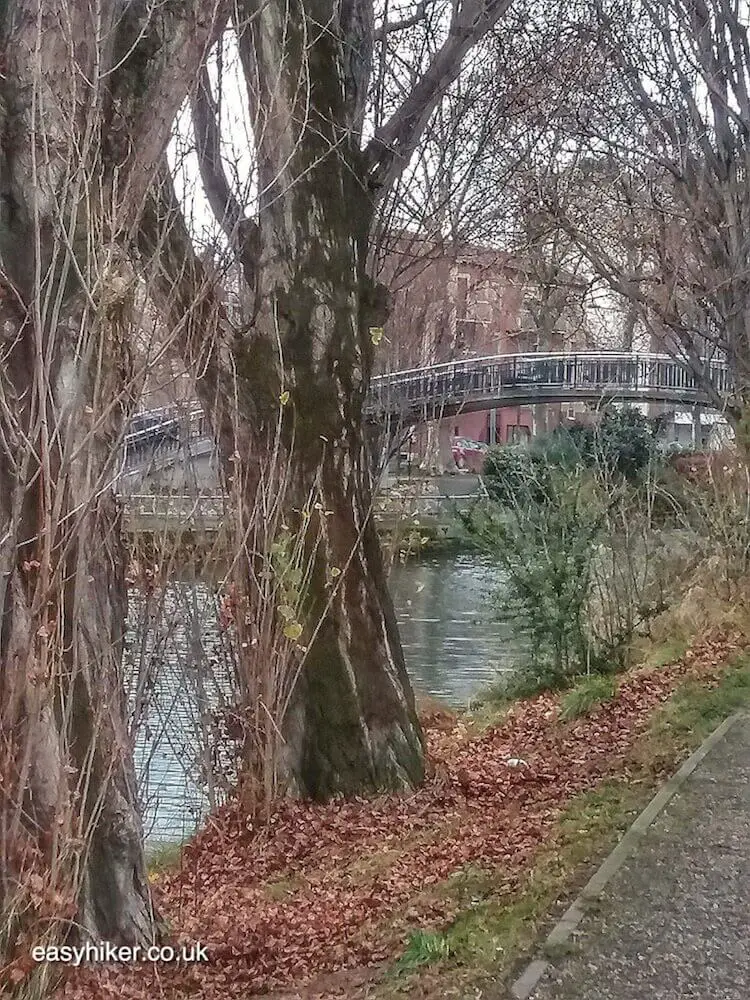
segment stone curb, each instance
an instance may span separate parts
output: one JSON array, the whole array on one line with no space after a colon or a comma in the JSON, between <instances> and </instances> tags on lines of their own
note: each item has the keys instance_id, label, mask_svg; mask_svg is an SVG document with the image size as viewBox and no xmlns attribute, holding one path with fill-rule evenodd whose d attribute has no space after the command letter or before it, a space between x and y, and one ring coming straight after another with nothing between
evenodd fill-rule
<instances>
[{"instance_id":1,"label":"stone curb","mask_svg":"<svg viewBox=\"0 0 750 1000\"><path fill-rule=\"evenodd\" d=\"M747 715L746 711L739 711L730 716L713 731L657 793L632 824L617 845L584 887L546 939L545 948L559 948L567 943L585 915L586 903L598 898L608 883L631 855L640 840L675 795L716 745L738 721ZM512 986L511 994L514 1000L528 1000L552 963L545 959L537 958L532 960L523 973Z\"/></svg>"}]
</instances>

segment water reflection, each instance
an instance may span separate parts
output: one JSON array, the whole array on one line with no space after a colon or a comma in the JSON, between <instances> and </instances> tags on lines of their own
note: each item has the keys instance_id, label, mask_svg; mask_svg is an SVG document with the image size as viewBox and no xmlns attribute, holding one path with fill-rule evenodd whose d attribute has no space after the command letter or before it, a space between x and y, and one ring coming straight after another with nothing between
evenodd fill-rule
<instances>
[{"instance_id":1,"label":"water reflection","mask_svg":"<svg viewBox=\"0 0 750 1000\"><path fill-rule=\"evenodd\" d=\"M502 585L501 572L485 558L475 554L459 554L414 561L394 567L389 581L397 615L408 672L416 690L440 699L455 707L463 707L478 690L512 667L517 648L511 628L496 621L491 604Z\"/></svg>"},{"instance_id":2,"label":"water reflection","mask_svg":"<svg viewBox=\"0 0 750 1000\"><path fill-rule=\"evenodd\" d=\"M130 704L137 715L135 757L147 839L151 844L190 836L212 801L221 799L221 789L210 787L210 778L223 743L211 731L212 709L222 704L229 692L225 682L229 669L223 634L218 627L216 600L213 589L202 584L172 583L163 592L158 610L132 594L126 643L126 673L131 683ZM490 603L502 583L498 570L476 554L456 554L394 566L390 581L408 671L416 691L436 697L454 707L464 707L475 693L502 672L510 669L517 646L510 628L497 622ZM225 773L226 761L222 761L218 773Z\"/></svg>"}]
</instances>

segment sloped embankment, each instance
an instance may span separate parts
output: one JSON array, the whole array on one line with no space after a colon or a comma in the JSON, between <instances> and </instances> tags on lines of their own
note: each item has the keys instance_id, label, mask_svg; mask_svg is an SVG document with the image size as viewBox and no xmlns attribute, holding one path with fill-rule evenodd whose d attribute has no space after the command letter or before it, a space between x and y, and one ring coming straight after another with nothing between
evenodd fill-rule
<instances>
[{"instance_id":1,"label":"sloped embankment","mask_svg":"<svg viewBox=\"0 0 750 1000\"><path fill-rule=\"evenodd\" d=\"M465 719L427 729L432 776L415 795L319 804L280 802L267 825L252 823L233 802L218 812L184 850L180 868L159 876L155 885L156 901L178 940L208 945L209 963L185 968L164 966L86 971L71 978L63 993L67 999L169 997L238 998L384 962L402 952L411 928L444 926L456 914L456 897L441 888L458 873L475 869L491 874L498 892L513 891L542 850L563 810L574 798L610 779L628 775L630 753L657 710L688 680L710 688L720 680L724 665L743 643L740 633L715 633L695 643L676 663L654 669L638 669L621 677L615 696L579 720L563 721L559 715L560 696L543 695L513 706L499 723L477 733Z\"/></svg>"}]
</instances>

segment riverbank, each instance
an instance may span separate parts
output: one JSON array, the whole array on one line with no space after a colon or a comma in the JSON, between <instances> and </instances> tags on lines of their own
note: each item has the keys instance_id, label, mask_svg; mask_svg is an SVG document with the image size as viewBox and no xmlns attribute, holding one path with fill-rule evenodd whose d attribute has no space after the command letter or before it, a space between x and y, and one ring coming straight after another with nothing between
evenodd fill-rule
<instances>
[{"instance_id":1,"label":"riverbank","mask_svg":"<svg viewBox=\"0 0 750 1000\"><path fill-rule=\"evenodd\" d=\"M672 662L624 673L609 699L592 703L581 718L561 718L562 696L542 695L511 707L502 717L482 722L438 710L425 719L431 766L430 780L410 797L387 796L371 801L279 804L269 825L253 825L233 803L218 812L183 852L179 868L154 876L157 902L178 939L206 943L211 957L208 965L179 969L107 971L65 989L67 997L244 997L261 994L282 997L461 998L504 980L544 925L555 900L570 893L660 782L715 723L750 697L750 676L743 632L724 629L705 634Z\"/></svg>"}]
</instances>

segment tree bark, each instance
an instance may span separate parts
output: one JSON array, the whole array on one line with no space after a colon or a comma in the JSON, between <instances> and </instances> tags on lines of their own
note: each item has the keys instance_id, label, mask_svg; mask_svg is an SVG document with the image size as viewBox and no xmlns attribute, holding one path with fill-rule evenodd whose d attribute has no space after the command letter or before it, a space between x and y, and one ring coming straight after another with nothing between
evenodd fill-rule
<instances>
[{"instance_id":1,"label":"tree bark","mask_svg":"<svg viewBox=\"0 0 750 1000\"><path fill-rule=\"evenodd\" d=\"M3 444L0 466L0 562L2 566L0 653L0 726L4 739L2 819L7 845L19 839L28 847L19 865L3 856L3 909L7 909L36 864L48 892L58 893L60 907L56 915L65 933L68 919L75 914L77 930L92 938L138 944L153 939L152 915L142 850L142 832L125 710L121 663L126 597L119 515L111 487L123 412L110 403L121 391L122 342L101 330L80 336L93 319L77 309L44 336L27 316L12 316L4 309L2 342L6 359L0 391L0 438ZM85 361L75 356L83 341ZM39 389L48 380L49 396Z\"/></svg>"},{"instance_id":2,"label":"tree bark","mask_svg":"<svg viewBox=\"0 0 750 1000\"><path fill-rule=\"evenodd\" d=\"M382 325L382 303L365 270L372 205L364 179L365 165L357 144L357 109L346 104L361 88L343 81L352 66L334 33L305 38L307 12L297 3L283 12L268 4L238 31L243 65L263 126L258 131L259 182L264 193L255 238L260 246L253 275L257 308L252 327L220 346L197 389L213 421L228 477L239 494L246 526L258 517L273 449L280 450L285 470L284 524L295 538L305 537L304 617L298 648L302 669L277 724L283 736L275 765L280 783L293 793L317 797L412 786L423 778L422 741L371 511L371 473L361 409L373 360L369 327ZM252 553L243 585L252 608L261 597ZM310 73L311 95L306 107L298 87L299 73ZM195 338L185 336L190 363L195 364ZM203 119L198 134L208 135Z\"/></svg>"},{"instance_id":3,"label":"tree bark","mask_svg":"<svg viewBox=\"0 0 750 1000\"><path fill-rule=\"evenodd\" d=\"M112 488L132 389L126 340L132 309L132 287L116 247L134 224L154 166L163 155L172 122L221 19L217 0L190 0L178 5L122 4L114 0L13 0L0 6L0 560L0 920L11 963L14 948L72 933L129 945L153 940L155 930L148 886L121 667L126 595L119 514Z\"/></svg>"},{"instance_id":4,"label":"tree bark","mask_svg":"<svg viewBox=\"0 0 750 1000\"><path fill-rule=\"evenodd\" d=\"M206 74L192 106L203 183L218 221L223 225L256 305L247 327L232 329L197 259L169 178L154 192L138 241L142 262L157 255L158 267L146 269L163 310L182 334L182 355L189 369L201 371L196 390L212 422L228 484L241 506L247 571L238 587L248 599L239 623L248 662L246 694L256 690L258 677L281 652L260 640L272 569L264 564L264 547L304 538L306 573L299 604L303 613L291 637L302 665L290 699L271 721L284 734L278 760L282 781L293 791L318 797L415 785L423 777L423 746L371 513L372 489L361 411L372 368L371 327L383 326L382 298L365 273L374 203L405 166L442 94L459 73L462 57L506 13L508 0L467 0L454 6L446 39L402 106L362 151L360 147L363 108L370 78L374 28L370 0L296 0L283 6L240 0L234 6L234 23L256 141L257 175L250 186L260 191L258 223L250 222L222 173L220 136ZM270 525L278 497L282 491L283 518Z\"/></svg>"},{"instance_id":5,"label":"tree bark","mask_svg":"<svg viewBox=\"0 0 750 1000\"><path fill-rule=\"evenodd\" d=\"M289 472L289 521L315 484L315 499L307 532L315 547L305 597L306 620L300 641L308 650L283 724L282 777L296 792L317 797L413 786L423 778L423 747L371 508L371 467L363 427L362 406L372 367L371 327L383 326L382 302L365 272L373 205L365 181L364 159L358 148L358 110L349 96L361 90L361 81L349 83L348 39L322 33L312 43L306 36L307 11L299 3L288 8L284 24L270 7L240 33L240 52L246 79L261 82L256 98L263 110L264 128L258 132L259 180L263 194L259 212L260 262L256 277L259 309L248 353L241 351L237 369L243 372L261 343L273 365L265 365L266 393L253 395L261 415L253 445L254 454L267 445L279 416L279 395L289 392L289 403L282 407L282 441ZM257 505L258 478L240 457L239 474L246 485L245 506L248 519ZM309 74L310 94L303 104L298 84L301 74ZM342 572L332 586L331 572Z\"/></svg>"},{"instance_id":6,"label":"tree bark","mask_svg":"<svg viewBox=\"0 0 750 1000\"><path fill-rule=\"evenodd\" d=\"M257 272L260 307L251 339L235 345L234 360L243 392L237 393L239 426L254 429L231 467L241 485L245 524L253 522L264 485L258 457L268 456L281 411L281 446L287 470L285 520L294 535L305 534L310 569L304 592L305 622L300 642L307 648L287 713L279 721L283 739L278 762L279 781L294 793L318 798L414 786L424 776L422 743L371 508L371 466L362 419L363 394L371 362L367 310L369 284L364 273L363 232L355 230L344 206L353 202L347 163L336 166L329 160L310 170L279 203L271 197L260 217L262 263ZM289 403L279 407L283 392L289 392ZM272 345L277 336L283 364ZM250 373L262 373L263 387Z\"/></svg>"}]
</instances>

